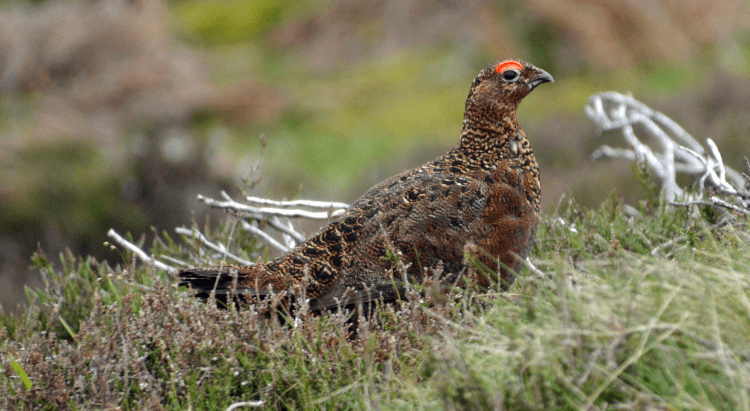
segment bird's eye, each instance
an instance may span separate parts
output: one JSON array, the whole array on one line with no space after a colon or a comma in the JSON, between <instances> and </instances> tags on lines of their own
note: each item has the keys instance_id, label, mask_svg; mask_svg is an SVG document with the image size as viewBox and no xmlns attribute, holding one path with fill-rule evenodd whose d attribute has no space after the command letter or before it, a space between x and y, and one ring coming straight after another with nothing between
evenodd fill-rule
<instances>
[{"instance_id":1,"label":"bird's eye","mask_svg":"<svg viewBox=\"0 0 750 411\"><path fill-rule=\"evenodd\" d=\"M507 70L506 70L502 73L502 77L503 81L508 82L512 82L518 79L520 73L516 70L511 69Z\"/></svg>"}]
</instances>

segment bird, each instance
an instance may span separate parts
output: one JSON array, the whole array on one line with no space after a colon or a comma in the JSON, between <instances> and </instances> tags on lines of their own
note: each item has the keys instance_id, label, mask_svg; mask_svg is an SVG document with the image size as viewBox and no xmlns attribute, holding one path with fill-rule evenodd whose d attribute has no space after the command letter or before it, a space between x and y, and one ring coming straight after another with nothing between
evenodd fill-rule
<instances>
[{"instance_id":1,"label":"bird","mask_svg":"<svg viewBox=\"0 0 750 411\"><path fill-rule=\"evenodd\" d=\"M506 59L493 63L479 73L472 83L467 97L459 141L452 149L420 167L403 172L377 184L356 200L344 214L311 237L277 258L251 266L232 265L183 269L178 274L180 285L192 288L196 295L205 298L212 292L216 295L245 295L244 304L251 304L261 298L303 285L311 308L318 311L355 303L398 300L403 294L403 281L420 283L430 268L441 267L443 281L461 282L463 273L474 272L473 281L484 288L496 283L505 289L511 285L530 252L538 228L541 191L539 167L526 135L519 124L517 110L521 101L539 85L555 81L549 73L519 59ZM482 265L494 273L494 277L469 269L471 264ZM408 275L393 268L396 258L401 263Z\"/></svg>"}]
</instances>

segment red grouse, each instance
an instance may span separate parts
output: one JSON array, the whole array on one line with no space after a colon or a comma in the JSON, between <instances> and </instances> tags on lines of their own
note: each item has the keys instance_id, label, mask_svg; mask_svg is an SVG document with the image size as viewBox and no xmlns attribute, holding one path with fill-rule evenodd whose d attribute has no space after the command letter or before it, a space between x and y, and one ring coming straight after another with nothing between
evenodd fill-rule
<instances>
[{"instance_id":1,"label":"red grouse","mask_svg":"<svg viewBox=\"0 0 750 411\"><path fill-rule=\"evenodd\" d=\"M421 167L394 176L375 186L353 203L347 213L319 231L316 235L274 260L253 266L233 266L186 269L179 272L181 285L189 285L205 298L213 289L217 295L229 294L235 273L237 280L235 293L248 295L248 302L271 291L278 292L302 283L307 273L307 295L311 300L311 307L318 310L357 302L396 300L399 294L397 283L403 276L393 273L393 261L388 256L400 250L402 260L409 265L409 281L420 282L426 269L442 265L446 281L455 280L466 267L465 250L500 275L493 280L510 285L529 253L538 227L540 200L540 174L533 152L517 118L517 109L521 100L540 84L554 80L549 73L521 60L504 60L494 63L479 73L470 88L459 142L453 149ZM491 281L487 276L477 275L473 280L487 287Z\"/></svg>"}]
</instances>

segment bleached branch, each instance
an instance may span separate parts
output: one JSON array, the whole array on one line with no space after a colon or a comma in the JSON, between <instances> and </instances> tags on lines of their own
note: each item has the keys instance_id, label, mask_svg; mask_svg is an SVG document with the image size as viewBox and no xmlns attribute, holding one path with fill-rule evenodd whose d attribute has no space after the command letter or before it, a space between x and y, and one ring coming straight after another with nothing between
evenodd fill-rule
<instances>
[{"instance_id":1,"label":"bleached branch","mask_svg":"<svg viewBox=\"0 0 750 411\"><path fill-rule=\"evenodd\" d=\"M220 191L224 201L214 199L199 195L198 199L215 208L221 208L233 212L244 230L258 238L272 248L283 253L288 251L299 243L305 241L306 237L296 230L288 218L292 217L313 219L320 220L338 216L344 213L349 206L343 203L304 200L286 201L278 201L256 197L247 197L248 201L258 204L271 205L276 207L255 207L235 201L225 192ZM204 246L219 253L236 262L243 265L252 266L253 262L243 259L232 253L222 244L214 244L197 230L180 227L174 231L197 241ZM280 232L283 239L283 244L263 229L270 227ZM292 209L288 207L306 207L316 209L326 209L326 212ZM187 266L187 264L175 260L178 264Z\"/></svg>"},{"instance_id":2,"label":"bleached branch","mask_svg":"<svg viewBox=\"0 0 750 411\"><path fill-rule=\"evenodd\" d=\"M289 219L284 219L284 223L277 217L272 217L271 220L272 223L277 224L284 227L290 231L282 232L282 237L284 241L285 246L290 249L296 246L298 241L304 241L304 239L300 234L299 237L295 237L289 234L291 232L296 232Z\"/></svg>"},{"instance_id":3,"label":"bleached branch","mask_svg":"<svg viewBox=\"0 0 750 411\"><path fill-rule=\"evenodd\" d=\"M240 408L245 407L259 408L265 405L265 401L260 400L258 401L246 401L234 403L229 406L226 410L227 411L233 411Z\"/></svg>"},{"instance_id":4,"label":"bleached branch","mask_svg":"<svg viewBox=\"0 0 750 411\"><path fill-rule=\"evenodd\" d=\"M708 150L704 149L687 131L663 114L655 111L629 96L613 92L604 92L591 95L588 105L584 109L587 116L599 126L601 132L610 131L620 131L630 149L616 148L603 145L591 154L592 159L607 158L616 158L636 161L642 166L647 167L653 176L659 181L668 201L672 202L681 198L696 204L703 198L706 189L733 197L740 206L732 206L736 211L750 208L743 191L744 186L743 175L726 166L716 145L710 138L706 140ZM675 182L677 173L687 174L693 177L697 183L698 195L689 194ZM709 201L709 205L726 208L730 204L713 196ZM647 137L659 144L659 150L655 150L641 140ZM640 138L633 126L638 126Z\"/></svg>"},{"instance_id":5,"label":"bleached branch","mask_svg":"<svg viewBox=\"0 0 750 411\"><path fill-rule=\"evenodd\" d=\"M284 208L289 207L305 207L323 209L348 209L349 205L344 203L336 202L326 202L310 200L277 201L258 197L247 196L246 199L249 202L258 204L267 205Z\"/></svg>"},{"instance_id":6,"label":"bleached branch","mask_svg":"<svg viewBox=\"0 0 750 411\"><path fill-rule=\"evenodd\" d=\"M326 220L340 216L344 214L346 210L341 208L332 209L325 212L315 212L298 209L294 209L290 210L282 208L262 207L255 207L233 201L218 201L198 194L198 199L204 202L208 205L215 208L222 208L229 209L249 214L256 218L260 219L272 216L294 218L304 218L316 220Z\"/></svg>"},{"instance_id":7,"label":"bleached branch","mask_svg":"<svg viewBox=\"0 0 750 411\"><path fill-rule=\"evenodd\" d=\"M687 207L693 205L706 205L710 206L721 207L741 213L750 216L750 211L741 208L735 205L726 202L716 196L712 196L709 201L693 201L685 203L670 203L673 205L678 206L682 206Z\"/></svg>"},{"instance_id":8,"label":"bleached branch","mask_svg":"<svg viewBox=\"0 0 750 411\"><path fill-rule=\"evenodd\" d=\"M204 245L209 248L220 253L225 256L241 264L250 266L255 264L254 263L243 259L231 253L221 244L217 245L208 240L205 236L196 229L188 229L184 227L175 227L175 232L179 234L184 235L197 240Z\"/></svg>"},{"instance_id":9,"label":"bleached branch","mask_svg":"<svg viewBox=\"0 0 750 411\"><path fill-rule=\"evenodd\" d=\"M187 267L192 267L192 265L178 259L165 255L160 255L160 258L164 260L180 266Z\"/></svg>"},{"instance_id":10,"label":"bleached branch","mask_svg":"<svg viewBox=\"0 0 750 411\"><path fill-rule=\"evenodd\" d=\"M606 145L602 145L591 154L590 157L593 161L603 157L608 158L615 158L628 160L633 161L637 160L636 154L633 150L618 148L614 148Z\"/></svg>"},{"instance_id":11,"label":"bleached branch","mask_svg":"<svg viewBox=\"0 0 750 411\"><path fill-rule=\"evenodd\" d=\"M176 269L155 259L153 256L148 256L145 252L135 245L121 237L114 229L110 229L107 234L109 238L110 238L122 247L127 249L134 253L140 260L146 263L153 264L157 268L169 272L176 271Z\"/></svg>"},{"instance_id":12,"label":"bleached branch","mask_svg":"<svg viewBox=\"0 0 750 411\"><path fill-rule=\"evenodd\" d=\"M228 194L222 191L221 194L225 201L216 200L199 195L198 198L210 206L217 208L222 208L239 214L241 227L273 248L283 253L288 251L299 243L305 241L305 236L295 229L288 217L306 218L320 220L339 216L344 213L349 206L343 203L302 200L290 201L279 201L247 196L247 200L257 204L272 205L276 207L254 207L234 201ZM203 246L219 253L223 256L241 265L252 266L253 262L244 259L232 253L222 244L215 244L196 229L190 229L183 227L177 227L175 233L186 236L186 242L196 241ZM127 241L111 229L107 234L118 245L131 251L142 261L153 264L157 268L170 272L177 271L174 267L159 261L150 256L137 246ZM280 232L283 239L283 244L261 228L259 221L265 227L270 227ZM160 256L165 260L182 267L191 267L191 265L175 258L167 256ZM288 207L303 207L328 210L324 212L298 209L292 209ZM247 221L248 219L257 221Z\"/></svg>"},{"instance_id":13,"label":"bleached branch","mask_svg":"<svg viewBox=\"0 0 750 411\"><path fill-rule=\"evenodd\" d=\"M249 232L255 236L260 238L270 246L283 253L289 251L289 248L280 243L259 228L251 224L244 220L241 220L242 228Z\"/></svg>"},{"instance_id":14,"label":"bleached branch","mask_svg":"<svg viewBox=\"0 0 750 411\"><path fill-rule=\"evenodd\" d=\"M675 238L657 246L657 247L653 248L650 254L655 257L659 252L669 248L673 246L675 244L683 241L687 239L687 237L685 236L680 236Z\"/></svg>"},{"instance_id":15,"label":"bleached branch","mask_svg":"<svg viewBox=\"0 0 750 411\"><path fill-rule=\"evenodd\" d=\"M267 220L267 224L281 233L286 234L294 238L296 241L301 242L305 240L305 236L295 230L293 226L289 222L286 218L286 223L282 223L280 218L277 216L273 216ZM221 195L228 203L232 204L236 203L225 191L220 191ZM248 214L247 217L260 220L264 218L264 216L256 214Z\"/></svg>"},{"instance_id":16,"label":"bleached branch","mask_svg":"<svg viewBox=\"0 0 750 411\"><path fill-rule=\"evenodd\" d=\"M531 261L528 257L524 260L524 265L533 273L541 279L549 279L549 276L545 273L538 269Z\"/></svg>"}]
</instances>

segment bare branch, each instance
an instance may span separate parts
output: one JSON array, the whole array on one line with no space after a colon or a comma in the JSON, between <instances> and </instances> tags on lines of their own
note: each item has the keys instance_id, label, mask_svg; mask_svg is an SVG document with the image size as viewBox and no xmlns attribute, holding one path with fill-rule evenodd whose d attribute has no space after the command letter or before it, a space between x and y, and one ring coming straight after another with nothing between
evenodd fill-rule
<instances>
[{"instance_id":1,"label":"bare branch","mask_svg":"<svg viewBox=\"0 0 750 411\"><path fill-rule=\"evenodd\" d=\"M660 251L671 247L676 243L686 240L688 238L685 236L680 236L672 239L664 243L659 245L652 250L650 254L655 257L659 252ZM681 205L679 204L672 204L675 205Z\"/></svg>"},{"instance_id":2,"label":"bare branch","mask_svg":"<svg viewBox=\"0 0 750 411\"><path fill-rule=\"evenodd\" d=\"M549 279L549 276L545 273L540 270L532 263L528 257L527 257L525 261L524 260L524 265L533 273L540 278L545 280Z\"/></svg>"},{"instance_id":3,"label":"bare branch","mask_svg":"<svg viewBox=\"0 0 750 411\"><path fill-rule=\"evenodd\" d=\"M175 258L165 255L161 255L160 258L166 261L182 266L191 268L193 267L192 265Z\"/></svg>"},{"instance_id":4,"label":"bare branch","mask_svg":"<svg viewBox=\"0 0 750 411\"><path fill-rule=\"evenodd\" d=\"M131 251L142 261L149 264L153 264L157 268L169 272L177 271L176 269L155 259L153 256L149 257L145 252L135 245L126 240L113 230L115 229L110 229L106 235L118 244L118 245Z\"/></svg>"},{"instance_id":5,"label":"bare branch","mask_svg":"<svg viewBox=\"0 0 750 411\"><path fill-rule=\"evenodd\" d=\"M340 216L345 213L345 209L338 209L327 212L314 212L296 209L290 210L281 208L261 207L254 207L233 201L219 201L199 195L198 199L204 202L208 205L215 208L222 208L229 209L250 214L256 218L261 218L273 216L296 218L304 218L316 220L326 220Z\"/></svg>"},{"instance_id":6,"label":"bare branch","mask_svg":"<svg viewBox=\"0 0 750 411\"><path fill-rule=\"evenodd\" d=\"M336 202L328 202L309 200L278 201L258 197L247 196L246 199L248 202L284 208L287 207L305 207L323 209L348 209L349 205L344 203Z\"/></svg>"},{"instance_id":7,"label":"bare branch","mask_svg":"<svg viewBox=\"0 0 750 411\"><path fill-rule=\"evenodd\" d=\"M706 189L733 197L741 207L734 206L721 200L717 202L714 196L708 204L739 211L750 207L744 192L744 182L741 174L724 165L721 154L712 139L705 140L709 150L707 151L686 131L676 123L663 114L655 111L629 96L613 92L605 92L592 95L584 110L588 117L598 125L601 131L620 131L630 149L616 148L604 145L593 152L592 159L597 159L603 157L624 159L637 162L650 170L652 175L659 181L668 201L684 198L691 204L697 204ZM692 175L697 183L698 195L686 193L676 182L677 173ZM641 141L634 128L637 124L639 133L660 145L660 151L656 151Z\"/></svg>"},{"instance_id":8,"label":"bare branch","mask_svg":"<svg viewBox=\"0 0 750 411\"><path fill-rule=\"evenodd\" d=\"M637 160L636 154L633 150L618 148L614 148L606 145L602 145L591 154L590 157L593 160L597 160L603 157L607 158L616 159L623 159L633 161Z\"/></svg>"},{"instance_id":9,"label":"bare branch","mask_svg":"<svg viewBox=\"0 0 750 411\"><path fill-rule=\"evenodd\" d=\"M719 178L720 180L725 182L726 172L723 163L721 155L717 147L711 138L707 138L707 143L710 149L713 156L716 160L720 171Z\"/></svg>"},{"instance_id":10,"label":"bare branch","mask_svg":"<svg viewBox=\"0 0 750 411\"><path fill-rule=\"evenodd\" d=\"M258 401L251 401L237 402L230 405L226 410L227 411L233 411L241 407L248 407L257 408L261 407L265 405L265 401L260 400Z\"/></svg>"},{"instance_id":11,"label":"bare branch","mask_svg":"<svg viewBox=\"0 0 750 411\"><path fill-rule=\"evenodd\" d=\"M286 247L291 249L297 245L297 241L304 241L304 239L299 240L303 236L295 237L291 235L286 232L282 232L282 237L284 241ZM291 232L297 233L289 220L285 218L283 223L278 217L272 217L270 220L271 223L277 224L286 228Z\"/></svg>"},{"instance_id":12,"label":"bare branch","mask_svg":"<svg viewBox=\"0 0 750 411\"><path fill-rule=\"evenodd\" d=\"M711 196L710 201L705 201L695 200L683 203L672 202L670 205L677 206L688 207L694 205L704 205L716 207L721 207L727 209L733 210L750 216L750 211L744 209L732 204L726 202L722 200L715 196Z\"/></svg>"},{"instance_id":13,"label":"bare branch","mask_svg":"<svg viewBox=\"0 0 750 411\"><path fill-rule=\"evenodd\" d=\"M289 251L289 248L280 243L259 228L251 224L244 220L241 220L242 226L245 230L260 238L272 247L283 253Z\"/></svg>"},{"instance_id":14,"label":"bare branch","mask_svg":"<svg viewBox=\"0 0 750 411\"><path fill-rule=\"evenodd\" d=\"M710 199L714 206L718 206L733 210L749 216L750 216L750 211L741 208L735 205L730 204L722 200L715 196L712 196Z\"/></svg>"},{"instance_id":15,"label":"bare branch","mask_svg":"<svg viewBox=\"0 0 750 411\"><path fill-rule=\"evenodd\" d=\"M268 225L277 230L294 238L296 241L301 242L305 240L305 236L300 233L294 229L292 225L287 220L286 224L282 223L278 216L275 216L268 219L267 222ZM221 195L227 202L231 203L235 203L233 199L225 192L221 190ZM255 219L261 220L265 218L265 217L261 215L252 214L248 217Z\"/></svg>"},{"instance_id":16,"label":"bare branch","mask_svg":"<svg viewBox=\"0 0 750 411\"><path fill-rule=\"evenodd\" d=\"M211 242L201 233L196 229L191 230L184 227L179 227L175 228L175 232L179 234L185 235L196 239L209 248L220 253L225 256L241 264L250 266L254 265L254 263L243 259L230 253L222 244L216 245Z\"/></svg>"}]
</instances>

